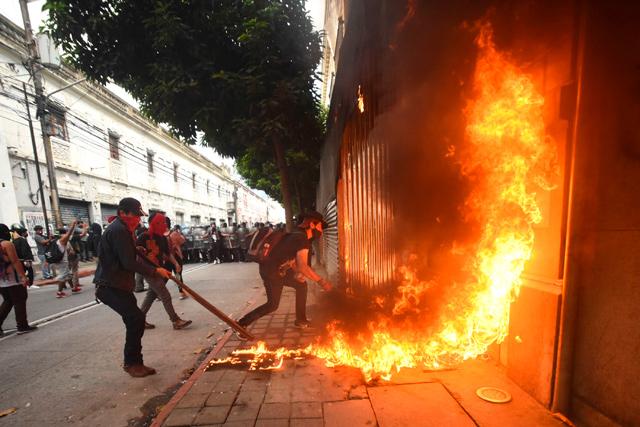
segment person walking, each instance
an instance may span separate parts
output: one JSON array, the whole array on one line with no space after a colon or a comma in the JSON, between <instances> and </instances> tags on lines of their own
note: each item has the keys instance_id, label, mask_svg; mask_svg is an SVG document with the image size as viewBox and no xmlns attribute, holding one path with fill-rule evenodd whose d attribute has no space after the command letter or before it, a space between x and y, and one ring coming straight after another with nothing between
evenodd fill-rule
<instances>
[{"instance_id":1,"label":"person walking","mask_svg":"<svg viewBox=\"0 0 640 427\"><path fill-rule=\"evenodd\" d=\"M25 273L23 266L18 257L13 243L10 241L11 237L9 228L4 224L0 224L0 293L4 299L0 307L0 336L3 335L2 325L12 308L14 311L17 327L17 334L19 335L31 332L38 328L29 324L27 318L26 302L28 297L27 292L28 279Z\"/></svg>"},{"instance_id":2,"label":"person walking","mask_svg":"<svg viewBox=\"0 0 640 427\"><path fill-rule=\"evenodd\" d=\"M56 294L56 298L65 298L67 295L64 291L68 282L72 293L77 293L82 291L79 282L78 270L79 266L78 254L74 248L70 241L75 231L77 221L73 221L71 225L67 230L63 229L59 230L61 237L55 243L58 249L62 254L61 260L53 265L59 273L56 277L58 284L58 290ZM82 231L86 233L86 228Z\"/></svg>"},{"instance_id":3,"label":"person walking","mask_svg":"<svg viewBox=\"0 0 640 427\"><path fill-rule=\"evenodd\" d=\"M167 230L167 225L166 218L161 212L155 212L150 217L148 231L141 234L138 238L136 244L138 250L146 255L151 261L160 266L165 265L169 262L174 266L177 272L181 272L181 267L175 259L169 248L169 243L165 234ZM145 274L144 279L149 285L149 289L140 307L141 312L146 316L154 301L159 298L173 325L173 328L177 330L182 329L190 325L193 321L181 319L176 313L171 300L171 296L166 286L168 278ZM145 329L152 329L156 326L145 321Z\"/></svg>"},{"instance_id":4,"label":"person walking","mask_svg":"<svg viewBox=\"0 0 640 427\"><path fill-rule=\"evenodd\" d=\"M97 257L99 244L102 233L102 226L98 223L95 222L91 224L90 229L89 237L90 241L90 246L92 253L91 258Z\"/></svg>"},{"instance_id":5,"label":"person walking","mask_svg":"<svg viewBox=\"0 0 640 427\"><path fill-rule=\"evenodd\" d=\"M47 247L53 240L52 238L45 237L43 233L43 227L40 225L36 225L34 228L34 239L36 243L37 249L37 256L41 264L42 276L43 280L51 279L54 277L51 271L50 266L46 260L45 254Z\"/></svg>"},{"instance_id":6,"label":"person walking","mask_svg":"<svg viewBox=\"0 0 640 427\"><path fill-rule=\"evenodd\" d=\"M134 284L134 273L138 272L147 276L169 278L171 273L162 267L155 268L147 263L137 260L134 236L134 231L139 223L141 217L146 215L139 201L130 197L120 200L117 210L117 216L103 232L98 250L98 263L94 278L94 282L96 286L96 298L120 315L126 329L123 370L133 377L143 377L155 374L156 370L144 365L141 342L145 328L145 316L140 309L133 294Z\"/></svg>"},{"instance_id":7,"label":"person walking","mask_svg":"<svg viewBox=\"0 0 640 427\"><path fill-rule=\"evenodd\" d=\"M187 239L181 234L180 227L178 224L172 230L170 218L166 217L167 226L170 231L167 236L171 253L179 265L180 267L180 272L172 263L168 262L166 268L171 271L182 281L182 271L184 263L182 248ZM183 300L188 297L183 290L180 285L177 284L180 295L179 299Z\"/></svg>"},{"instance_id":8,"label":"person walking","mask_svg":"<svg viewBox=\"0 0 640 427\"><path fill-rule=\"evenodd\" d=\"M32 251L27 239L28 234L26 229L20 224L17 223L12 225L11 229L12 241L16 250L17 255L22 264L29 281L28 286L31 287L34 281L34 276L33 263L34 259Z\"/></svg>"},{"instance_id":9,"label":"person walking","mask_svg":"<svg viewBox=\"0 0 640 427\"><path fill-rule=\"evenodd\" d=\"M268 255L259 265L259 270L267 295L267 302L248 313L237 322L244 328L261 317L278 309L284 285L296 290L296 315L295 326L301 328L309 327L310 323L306 316L307 283L306 285L305 277L315 282L326 291L333 289L331 283L316 273L308 263L309 252L312 240L318 238L322 235L324 222L321 214L314 211L303 215L302 221L299 227L301 232L287 233L276 243L272 246Z\"/></svg>"}]
</instances>

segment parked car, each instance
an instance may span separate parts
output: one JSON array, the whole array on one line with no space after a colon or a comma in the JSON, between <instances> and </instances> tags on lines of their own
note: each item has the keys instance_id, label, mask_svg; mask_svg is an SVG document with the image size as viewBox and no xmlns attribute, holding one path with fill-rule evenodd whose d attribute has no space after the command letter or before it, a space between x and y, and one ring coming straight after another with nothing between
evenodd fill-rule
<instances>
[{"instance_id":1,"label":"parked car","mask_svg":"<svg viewBox=\"0 0 640 427\"><path fill-rule=\"evenodd\" d=\"M211 240L207 236L208 226L182 226L182 232L186 239L182 249L185 263L206 262L208 258L209 251L211 246Z\"/></svg>"}]
</instances>

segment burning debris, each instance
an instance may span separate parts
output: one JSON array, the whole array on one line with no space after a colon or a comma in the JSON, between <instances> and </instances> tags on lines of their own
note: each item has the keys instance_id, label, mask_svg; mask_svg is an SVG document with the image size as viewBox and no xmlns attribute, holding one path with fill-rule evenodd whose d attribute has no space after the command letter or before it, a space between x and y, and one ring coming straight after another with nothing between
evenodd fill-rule
<instances>
[{"instance_id":1,"label":"burning debris","mask_svg":"<svg viewBox=\"0 0 640 427\"><path fill-rule=\"evenodd\" d=\"M275 350L268 350L265 342L259 341L256 345L246 349L235 349L228 357L220 359L214 359L210 361L206 369L208 371L220 368L226 368L230 367L239 369L258 370L272 370L281 368L285 359L290 359L301 360L310 357L309 348L293 350L282 347Z\"/></svg>"}]
</instances>

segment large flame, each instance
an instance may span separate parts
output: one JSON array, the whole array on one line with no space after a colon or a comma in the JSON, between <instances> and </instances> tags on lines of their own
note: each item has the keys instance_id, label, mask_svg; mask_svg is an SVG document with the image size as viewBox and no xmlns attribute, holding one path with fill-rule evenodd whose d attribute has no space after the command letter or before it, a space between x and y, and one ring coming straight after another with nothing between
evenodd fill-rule
<instances>
[{"instance_id":1,"label":"large flame","mask_svg":"<svg viewBox=\"0 0 640 427\"><path fill-rule=\"evenodd\" d=\"M328 325L328 340L291 353L284 349L269 351L261 344L247 351L257 355L249 361L256 365L267 356L275 361L272 366L281 366L283 357L298 357L307 353L325 359L328 366L345 365L360 368L367 380L377 378L388 379L401 368L421 366L430 369L437 369L453 365L485 353L490 344L503 341L508 332L510 304L518 294L525 263L531 258L534 239L533 225L541 221L541 213L536 202L535 189L551 189L549 182L556 172L554 147L545 133L543 115L543 97L535 88L532 80L495 46L490 25L482 25L476 40L478 56L473 78L474 98L468 102L465 112L467 121L465 144L460 147L449 146L442 159L454 159L460 163L462 173L468 180L472 188L462 208L467 223L479 230L478 237L473 243L453 244L450 251L464 260L465 280L448 284L447 302L435 316L423 302L428 299L430 290L438 286L437 279L421 280L410 262L398 269L401 281L387 314L376 313L369 322L367 330L354 334L337 320ZM373 299L373 306L383 307L386 297L380 296Z\"/></svg>"},{"instance_id":2,"label":"large flame","mask_svg":"<svg viewBox=\"0 0 640 427\"><path fill-rule=\"evenodd\" d=\"M549 179L555 172L555 151L545 133L543 114L544 99L536 90L530 77L519 69L507 56L496 49L490 25L484 24L475 40L479 51L473 79L475 98L469 101L465 113L467 121L465 142L460 159L461 169L473 187L463 206L465 219L479 226L479 237L474 243L450 249L465 256L469 278L463 283L453 283L451 287L456 289L440 315L437 329L420 327L422 300L434 284L434 280L422 281L410 266L400 267L402 283L399 287L391 316L379 317L369 323L369 333L348 337L337 322L329 326L330 341L325 345L313 346L314 355L325 359L329 365L350 365L360 368L368 380L377 376L387 379L400 368L420 366L435 369L454 364L486 352L490 344L504 340L508 331L510 304L518 294L525 263L530 259L534 240L533 224L541 222L541 214L536 201L535 188L550 189ZM454 158L455 148L450 146L444 158Z\"/></svg>"}]
</instances>

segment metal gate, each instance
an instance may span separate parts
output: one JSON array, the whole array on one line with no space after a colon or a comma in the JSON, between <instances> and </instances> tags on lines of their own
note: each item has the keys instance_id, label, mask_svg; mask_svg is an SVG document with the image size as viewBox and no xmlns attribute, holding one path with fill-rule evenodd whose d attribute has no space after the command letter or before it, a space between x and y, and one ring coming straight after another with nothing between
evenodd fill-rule
<instances>
[{"instance_id":1,"label":"metal gate","mask_svg":"<svg viewBox=\"0 0 640 427\"><path fill-rule=\"evenodd\" d=\"M338 183L339 233L341 261L341 277L345 285L353 290L380 288L393 281L395 274L395 256L392 244L393 207L388 189L389 161L388 145L383 141L368 134L368 128L365 117L356 117L351 120L345 129L341 151L340 170L340 178Z\"/></svg>"},{"instance_id":2,"label":"metal gate","mask_svg":"<svg viewBox=\"0 0 640 427\"><path fill-rule=\"evenodd\" d=\"M336 199L332 199L327 205L324 210L323 215L326 222L327 226L323 234L323 244L318 246L322 252L320 258L324 261L324 266L327 272L332 279L338 272L339 247L338 230L338 220L337 203Z\"/></svg>"},{"instance_id":3,"label":"metal gate","mask_svg":"<svg viewBox=\"0 0 640 427\"><path fill-rule=\"evenodd\" d=\"M62 220L65 226L71 224L75 220L81 220L85 222L89 222L89 202L69 199L60 199L60 208Z\"/></svg>"}]
</instances>

